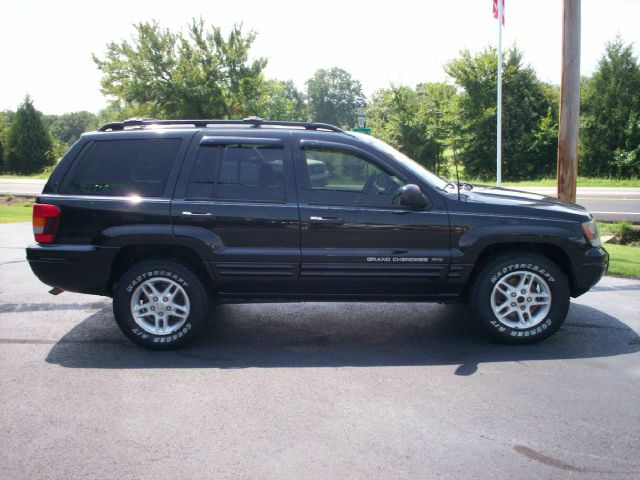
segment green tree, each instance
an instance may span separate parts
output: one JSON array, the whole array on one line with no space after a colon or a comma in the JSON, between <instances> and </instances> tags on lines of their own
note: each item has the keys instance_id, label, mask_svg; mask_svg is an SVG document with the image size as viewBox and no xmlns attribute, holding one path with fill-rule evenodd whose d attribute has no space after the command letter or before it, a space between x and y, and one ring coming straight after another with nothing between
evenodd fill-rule
<instances>
[{"instance_id":1,"label":"green tree","mask_svg":"<svg viewBox=\"0 0 640 480\"><path fill-rule=\"evenodd\" d=\"M119 100L113 100L104 108L99 111L97 115L97 125L100 126L110 122L121 121L124 119L133 118L148 118L153 116L147 104L143 105L125 105L123 101Z\"/></svg>"},{"instance_id":2,"label":"green tree","mask_svg":"<svg viewBox=\"0 0 640 480\"><path fill-rule=\"evenodd\" d=\"M557 134L554 141L555 112L550 102L551 91L542 84L531 67L523 65L522 53L516 48L506 51L503 68L503 103L502 132L503 170L504 178L512 180L535 178L552 175L556 167L555 149L557 144ZM463 90L460 96L460 158L469 176L487 179L495 178L496 134L497 55L495 48L487 48L474 56L467 50L461 52L460 56L446 65L445 70Z\"/></svg>"},{"instance_id":3,"label":"green tree","mask_svg":"<svg viewBox=\"0 0 640 480\"><path fill-rule=\"evenodd\" d=\"M7 141L6 139L9 127L13 119L15 112L8 110L0 111L0 144L2 151L0 154L0 172L4 172L6 169L6 157L7 151L6 147Z\"/></svg>"},{"instance_id":4,"label":"green tree","mask_svg":"<svg viewBox=\"0 0 640 480\"><path fill-rule=\"evenodd\" d=\"M239 118L252 114L259 99L263 82L263 70L267 62L263 57L249 62L248 57L250 48L255 38L255 32L243 33L241 25L235 25L225 40L219 27L205 28L204 21L194 19L188 28L187 33L174 33L166 29L161 29L157 22L135 24L136 35L132 43L125 41L108 43L105 59L93 55L93 59L103 75L101 82L103 93L119 103L119 108L141 112L148 116L162 116L170 118Z\"/></svg>"},{"instance_id":5,"label":"green tree","mask_svg":"<svg viewBox=\"0 0 640 480\"><path fill-rule=\"evenodd\" d=\"M0 172L4 171L4 142L6 127L5 118L1 111L0 114Z\"/></svg>"},{"instance_id":6,"label":"green tree","mask_svg":"<svg viewBox=\"0 0 640 480\"><path fill-rule=\"evenodd\" d=\"M447 174L445 154L455 117L452 107L456 93L454 86L438 83L419 84L415 91L407 86L394 86L376 92L367 108L367 121L372 130L373 135L387 142L423 165L439 174Z\"/></svg>"},{"instance_id":7,"label":"green tree","mask_svg":"<svg viewBox=\"0 0 640 480\"><path fill-rule=\"evenodd\" d=\"M311 117L314 121L328 123L347 128L354 127L357 117L358 109L364 107L365 99L360 82L352 78L351 74L340 68L335 67L329 70L319 69L306 83L306 94Z\"/></svg>"},{"instance_id":8,"label":"green tree","mask_svg":"<svg viewBox=\"0 0 640 480\"><path fill-rule=\"evenodd\" d=\"M640 176L640 67L630 44L626 46L618 36L613 42L607 43L605 53L601 59L595 72L591 78L583 82L583 92L581 105L580 158L580 173L591 176Z\"/></svg>"},{"instance_id":9,"label":"green tree","mask_svg":"<svg viewBox=\"0 0 640 480\"><path fill-rule=\"evenodd\" d=\"M6 170L12 172L23 174L33 174L54 163L52 152L52 141L43 121L42 114L36 110L30 97L26 96L23 102L18 108L13 118L6 135Z\"/></svg>"},{"instance_id":10,"label":"green tree","mask_svg":"<svg viewBox=\"0 0 640 480\"><path fill-rule=\"evenodd\" d=\"M90 112L84 111L66 113L61 115L49 115L45 116L45 121L51 136L61 144L67 148L78 140L81 134L88 131L98 128L98 119L96 115Z\"/></svg>"},{"instance_id":11,"label":"green tree","mask_svg":"<svg viewBox=\"0 0 640 480\"><path fill-rule=\"evenodd\" d=\"M256 106L255 114L267 120L296 121L305 121L307 116L304 96L295 86L292 81L266 80L263 85L260 98Z\"/></svg>"},{"instance_id":12,"label":"green tree","mask_svg":"<svg viewBox=\"0 0 640 480\"><path fill-rule=\"evenodd\" d=\"M455 86L444 83L426 83L417 85L420 108L419 115L426 130L427 137L432 139L437 146L433 160L435 164L433 168L438 175L448 176L450 172L447 163L447 151L454 146L455 137L459 130L458 96Z\"/></svg>"}]
</instances>

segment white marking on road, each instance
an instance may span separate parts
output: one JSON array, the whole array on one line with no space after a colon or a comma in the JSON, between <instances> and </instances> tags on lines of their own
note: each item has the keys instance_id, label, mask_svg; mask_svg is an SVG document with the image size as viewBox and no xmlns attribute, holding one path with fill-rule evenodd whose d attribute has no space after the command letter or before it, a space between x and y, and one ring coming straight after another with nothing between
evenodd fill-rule
<instances>
[{"instance_id":1,"label":"white marking on road","mask_svg":"<svg viewBox=\"0 0 640 480\"><path fill-rule=\"evenodd\" d=\"M620 212L602 211L590 211L590 213L595 214L615 214L634 215L640 215L640 212Z\"/></svg>"}]
</instances>

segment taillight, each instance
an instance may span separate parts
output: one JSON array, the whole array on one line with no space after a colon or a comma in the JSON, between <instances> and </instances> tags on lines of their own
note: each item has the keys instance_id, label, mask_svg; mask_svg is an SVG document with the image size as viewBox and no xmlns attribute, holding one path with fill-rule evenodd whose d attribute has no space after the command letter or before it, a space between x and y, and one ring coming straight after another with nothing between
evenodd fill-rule
<instances>
[{"instance_id":1,"label":"taillight","mask_svg":"<svg viewBox=\"0 0 640 480\"><path fill-rule=\"evenodd\" d=\"M58 224L61 212L60 207L53 205L35 203L33 206L33 215L32 219L33 231L36 242L41 243L51 243L53 242L58 229Z\"/></svg>"}]
</instances>

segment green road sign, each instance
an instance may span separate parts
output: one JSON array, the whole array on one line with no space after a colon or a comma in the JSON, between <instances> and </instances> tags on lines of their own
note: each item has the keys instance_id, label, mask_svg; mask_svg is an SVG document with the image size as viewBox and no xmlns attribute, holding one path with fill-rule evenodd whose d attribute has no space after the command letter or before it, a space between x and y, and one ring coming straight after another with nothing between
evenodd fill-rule
<instances>
[{"instance_id":1,"label":"green road sign","mask_svg":"<svg viewBox=\"0 0 640 480\"><path fill-rule=\"evenodd\" d=\"M352 131L354 132L363 133L369 135L371 135L371 129L369 128L353 128Z\"/></svg>"}]
</instances>

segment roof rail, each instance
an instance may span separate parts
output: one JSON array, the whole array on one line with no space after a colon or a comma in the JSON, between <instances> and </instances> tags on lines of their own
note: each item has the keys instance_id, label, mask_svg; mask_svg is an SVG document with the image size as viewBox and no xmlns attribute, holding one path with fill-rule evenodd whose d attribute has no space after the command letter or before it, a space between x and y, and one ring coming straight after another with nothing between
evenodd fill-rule
<instances>
[{"instance_id":1,"label":"roof rail","mask_svg":"<svg viewBox=\"0 0 640 480\"><path fill-rule=\"evenodd\" d=\"M266 121L258 117L248 117L241 120L199 119L193 120L172 120L140 119L134 118L119 122L113 122L105 124L97 130L102 132L111 131L121 131L126 128L159 125L190 125L196 128L204 128L210 125L250 125L254 127L267 126L301 127L308 130L327 130L335 132L343 132L345 131L336 126L324 123L303 122L289 121Z\"/></svg>"}]
</instances>

